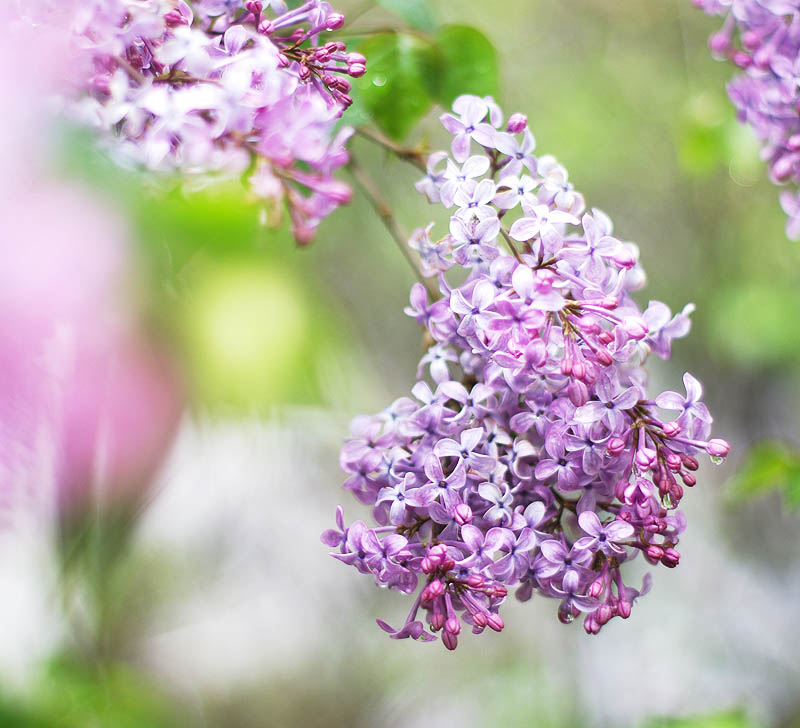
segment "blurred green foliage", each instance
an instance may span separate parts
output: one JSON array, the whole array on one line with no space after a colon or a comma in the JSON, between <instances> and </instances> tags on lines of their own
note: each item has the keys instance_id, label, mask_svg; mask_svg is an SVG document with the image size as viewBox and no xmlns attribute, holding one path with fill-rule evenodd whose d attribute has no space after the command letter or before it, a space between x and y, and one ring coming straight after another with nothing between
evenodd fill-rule
<instances>
[{"instance_id":1,"label":"blurred green foliage","mask_svg":"<svg viewBox=\"0 0 800 728\"><path fill-rule=\"evenodd\" d=\"M800 359L800 316L795 315L800 311L800 290L781 280L770 282L755 279L724 284L717 292L710 311L713 324L713 339L717 349L737 364L745 366L772 365L796 362Z\"/></svg>"},{"instance_id":2,"label":"blurred green foliage","mask_svg":"<svg viewBox=\"0 0 800 728\"><path fill-rule=\"evenodd\" d=\"M429 3L425 0L377 0L378 5L397 14L412 28L427 32L431 32L435 31L437 24Z\"/></svg>"},{"instance_id":3,"label":"blurred green foliage","mask_svg":"<svg viewBox=\"0 0 800 728\"><path fill-rule=\"evenodd\" d=\"M174 704L143 677L142 673L130 667L119 664L90 665L63 655L50 661L25 695L0 694L0 724L5 728L178 728L189 724Z\"/></svg>"},{"instance_id":4,"label":"blurred green foliage","mask_svg":"<svg viewBox=\"0 0 800 728\"><path fill-rule=\"evenodd\" d=\"M158 181L118 169L93 144L88 135L68 129L62 146L64 168L104 194L127 216L146 277L141 292L143 305L172 346L190 385L194 403L215 412L262 412L287 403L319 402L323 394L320 381L321 370L347 346L336 311L320 294L317 277L307 252L298 249L286 230L270 228L260 222L261 209L246 196L244 187L236 182L215 183L198 189L178 182Z\"/></svg>"},{"instance_id":5,"label":"blurred green foliage","mask_svg":"<svg viewBox=\"0 0 800 728\"><path fill-rule=\"evenodd\" d=\"M645 728L760 728L760 724L751 721L744 712L735 711L695 717L677 718L662 718L650 721L645 724Z\"/></svg>"},{"instance_id":6,"label":"blurred green foliage","mask_svg":"<svg viewBox=\"0 0 800 728\"><path fill-rule=\"evenodd\" d=\"M734 495L740 498L751 498L770 492L780 492L788 506L794 509L800 508L800 450L790 445L776 441L764 441L758 443L751 448L732 480L731 490Z\"/></svg>"}]
</instances>

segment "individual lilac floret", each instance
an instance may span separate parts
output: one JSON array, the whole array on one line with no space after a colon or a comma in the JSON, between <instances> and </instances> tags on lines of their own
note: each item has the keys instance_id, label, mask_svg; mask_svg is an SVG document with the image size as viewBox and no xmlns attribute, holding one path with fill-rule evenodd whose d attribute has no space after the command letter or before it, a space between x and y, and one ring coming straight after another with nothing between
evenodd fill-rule
<instances>
[{"instance_id":1,"label":"individual lilac floret","mask_svg":"<svg viewBox=\"0 0 800 728\"><path fill-rule=\"evenodd\" d=\"M566 172L553 157L537 158L525 117L515 113L502 131L502 116L491 98L461 97L443 121L454 136L454 160L444 153L435 154L419 190L452 211L449 234L433 245L429 226L414 236L424 272L438 276L441 297L431 302L423 284L414 284L406 312L424 327L430 346L421 361L412 399L402 397L377 416L357 418L340 455L348 490L373 509L374 527L358 520L346 529L341 510L336 513L336 526L321 538L339 560L373 576L378 585L416 596L405 623L397 629L378 619L378 625L394 638L440 639L453 650L463 629L501 631L505 625L498 612L511 587L523 602L535 593L558 601L557 617L567 624L583 613L585 631L595 635L612 617L628 618L634 601L649 589L649 576L638 590L624 582L625 564L636 557L671 568L679 564L678 542L686 521L676 509L687 487L696 484L697 452L704 451L715 461L729 453L726 441L710 438L711 416L701 400L702 386L691 374L684 375L685 394L670 391L648 395L643 364L650 352L667 359L673 340L688 333L691 304L674 317L663 303L652 301L643 312L630 295L644 280L635 246L615 239L611 220L599 210L584 212L582 196L570 186Z\"/></svg>"},{"instance_id":2,"label":"individual lilac floret","mask_svg":"<svg viewBox=\"0 0 800 728\"><path fill-rule=\"evenodd\" d=\"M793 0L692 0L693 4L711 15L725 15L724 27L709 38L709 45L714 57L728 60L742 71L728 85L729 96L737 109L739 120L748 124L763 143L762 156L769 164L769 177L775 184L789 185L790 189L780 193L780 204L787 215L786 234L792 240L800 239L800 190L800 67L800 4Z\"/></svg>"},{"instance_id":3,"label":"individual lilac floret","mask_svg":"<svg viewBox=\"0 0 800 728\"><path fill-rule=\"evenodd\" d=\"M207 179L246 177L250 194L262 202L266 223L279 224L285 206L298 244L310 243L321 220L352 196L349 187L332 175L349 160L344 145L352 131L345 127L336 133L337 120L352 102L348 77L359 77L365 73L364 56L347 52L343 41L323 41L323 35L342 26L343 17L321 0L310 0L291 10L280 0L205 0L188 3L183 0L105 0L89 3L78 0L58 0L59 12L52 11L53 2L17 2L22 18L39 26L52 24L69 35L75 51L70 63L76 92L66 101L69 114L102 132L114 156L155 171L177 171Z\"/></svg>"}]
</instances>

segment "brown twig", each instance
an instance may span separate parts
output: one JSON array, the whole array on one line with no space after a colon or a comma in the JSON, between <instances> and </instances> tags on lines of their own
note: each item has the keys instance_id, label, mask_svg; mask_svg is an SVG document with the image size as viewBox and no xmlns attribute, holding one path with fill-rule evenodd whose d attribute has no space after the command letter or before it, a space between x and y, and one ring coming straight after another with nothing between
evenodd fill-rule
<instances>
[{"instance_id":1,"label":"brown twig","mask_svg":"<svg viewBox=\"0 0 800 728\"><path fill-rule=\"evenodd\" d=\"M396 143L376 130L368 127L357 127L355 133L382 147L396 156L400 159L409 163L422 171L426 171L425 153L418 147L405 147Z\"/></svg>"},{"instance_id":2,"label":"brown twig","mask_svg":"<svg viewBox=\"0 0 800 728\"><path fill-rule=\"evenodd\" d=\"M394 216L391 208L370 176L351 154L348 167L357 185L367 198L374 210L407 261L434 300L440 297L440 293L435 288L430 280L423 275L419 268L413 252L408 243L408 238L403 232Z\"/></svg>"}]
</instances>

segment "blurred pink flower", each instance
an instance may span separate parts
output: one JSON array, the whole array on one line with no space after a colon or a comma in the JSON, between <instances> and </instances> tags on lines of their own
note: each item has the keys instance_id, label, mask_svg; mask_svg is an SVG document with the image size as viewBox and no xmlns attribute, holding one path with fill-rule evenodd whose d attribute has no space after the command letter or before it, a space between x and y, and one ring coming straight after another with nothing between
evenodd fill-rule
<instances>
[{"instance_id":1,"label":"blurred pink flower","mask_svg":"<svg viewBox=\"0 0 800 728\"><path fill-rule=\"evenodd\" d=\"M0 117L0 136L16 141L0 150L0 318L0 496L6 499L22 492L53 490L61 507L85 498L96 485L126 492L147 482L170 445L181 409L180 385L163 347L144 332L134 293L132 268L124 222L90 193L44 172L50 128L43 99L56 70L57 42L47 35L17 27L0 50L0 93L15 100L14 113Z\"/></svg>"}]
</instances>

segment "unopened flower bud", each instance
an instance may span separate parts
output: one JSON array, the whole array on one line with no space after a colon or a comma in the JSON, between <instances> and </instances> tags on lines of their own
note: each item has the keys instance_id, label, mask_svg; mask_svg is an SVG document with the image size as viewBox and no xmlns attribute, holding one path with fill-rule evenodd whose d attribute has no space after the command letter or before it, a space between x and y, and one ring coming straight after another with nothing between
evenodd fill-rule
<instances>
[{"instance_id":1,"label":"unopened flower bud","mask_svg":"<svg viewBox=\"0 0 800 728\"><path fill-rule=\"evenodd\" d=\"M680 425L676 422L667 422L662 424L662 430L665 436L670 439L676 437L681 431Z\"/></svg>"},{"instance_id":2,"label":"unopened flower bud","mask_svg":"<svg viewBox=\"0 0 800 728\"><path fill-rule=\"evenodd\" d=\"M454 635L458 635L461 631L461 623L457 616L452 616L446 620L444 627L446 631Z\"/></svg>"},{"instance_id":3,"label":"unopened flower bud","mask_svg":"<svg viewBox=\"0 0 800 728\"><path fill-rule=\"evenodd\" d=\"M725 440L714 438L716 439L709 440L706 446L706 450L710 456L725 458L729 454L730 446Z\"/></svg>"},{"instance_id":4,"label":"unopened flower bud","mask_svg":"<svg viewBox=\"0 0 800 728\"><path fill-rule=\"evenodd\" d=\"M520 113L514 113L509 117L508 122L507 129L509 132L514 134L522 132L527 126L528 121L526 116Z\"/></svg>"},{"instance_id":5,"label":"unopened flower bud","mask_svg":"<svg viewBox=\"0 0 800 728\"><path fill-rule=\"evenodd\" d=\"M344 24L345 19L343 14L338 13L331 13L327 18L325 22L325 27L329 30L337 30L341 28Z\"/></svg>"},{"instance_id":6,"label":"unopened flower bud","mask_svg":"<svg viewBox=\"0 0 800 728\"><path fill-rule=\"evenodd\" d=\"M487 616L487 625L496 632L500 632L504 627L504 622L499 614L492 613Z\"/></svg>"},{"instance_id":7,"label":"unopened flower bud","mask_svg":"<svg viewBox=\"0 0 800 728\"><path fill-rule=\"evenodd\" d=\"M607 444L607 449L610 455L616 456L623 452L625 448L625 441L621 437L615 436L610 438Z\"/></svg>"},{"instance_id":8,"label":"unopened flower bud","mask_svg":"<svg viewBox=\"0 0 800 728\"><path fill-rule=\"evenodd\" d=\"M467 504L461 503L456 506L454 510L454 517L457 524L461 526L472 523L473 517L473 513L471 508Z\"/></svg>"}]
</instances>

